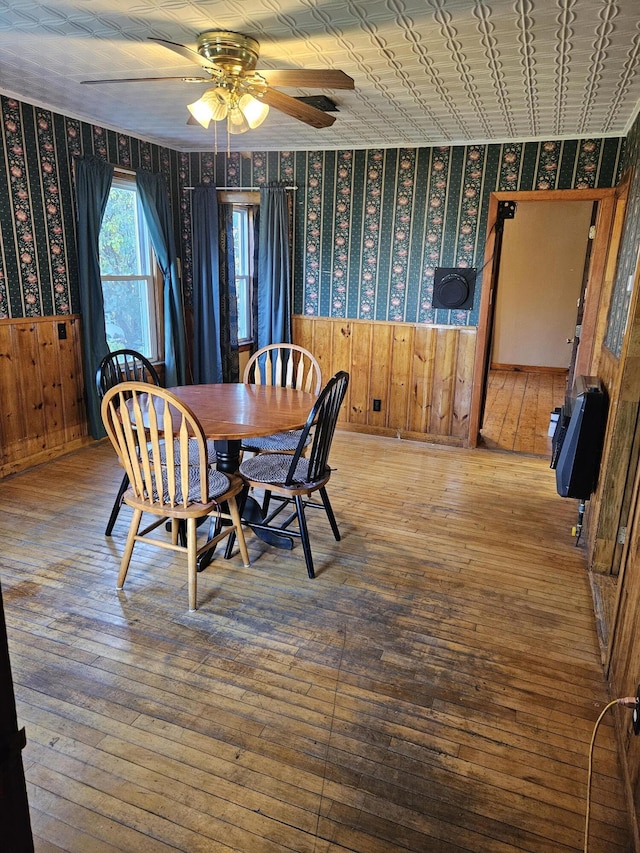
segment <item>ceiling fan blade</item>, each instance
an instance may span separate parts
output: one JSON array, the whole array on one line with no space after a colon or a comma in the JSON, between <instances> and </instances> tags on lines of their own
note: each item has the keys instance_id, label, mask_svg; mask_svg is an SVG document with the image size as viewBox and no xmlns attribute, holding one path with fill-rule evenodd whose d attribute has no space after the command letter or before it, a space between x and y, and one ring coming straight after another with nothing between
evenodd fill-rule
<instances>
[{"instance_id":1,"label":"ceiling fan blade","mask_svg":"<svg viewBox=\"0 0 640 853\"><path fill-rule=\"evenodd\" d=\"M322 128L331 126L335 121L335 117L328 114L275 89L269 87L260 95L261 100L270 106L313 127Z\"/></svg>"},{"instance_id":2,"label":"ceiling fan blade","mask_svg":"<svg viewBox=\"0 0 640 853\"><path fill-rule=\"evenodd\" d=\"M189 83L212 83L212 78L196 77L183 77L149 77L109 79L91 80L84 80L79 82L83 84L124 83L149 82L179 81Z\"/></svg>"},{"instance_id":3,"label":"ceiling fan blade","mask_svg":"<svg viewBox=\"0 0 640 853\"><path fill-rule=\"evenodd\" d=\"M147 38L172 50L196 64L213 72L218 73L220 71L217 66L199 53L184 45L176 43L161 38L151 37Z\"/></svg>"},{"instance_id":4,"label":"ceiling fan blade","mask_svg":"<svg viewBox=\"0 0 640 853\"><path fill-rule=\"evenodd\" d=\"M354 89L354 80L342 71L326 69L290 69L272 70L260 69L257 73L265 79L270 85L277 86L303 88L339 89Z\"/></svg>"}]
</instances>

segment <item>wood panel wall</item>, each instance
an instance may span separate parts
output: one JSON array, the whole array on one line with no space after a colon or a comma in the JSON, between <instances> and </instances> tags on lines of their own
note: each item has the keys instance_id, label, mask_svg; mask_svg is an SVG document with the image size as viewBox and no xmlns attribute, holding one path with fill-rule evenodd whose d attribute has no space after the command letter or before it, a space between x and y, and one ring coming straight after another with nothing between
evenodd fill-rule
<instances>
[{"instance_id":1,"label":"wood panel wall","mask_svg":"<svg viewBox=\"0 0 640 853\"><path fill-rule=\"evenodd\" d=\"M604 346L598 360L598 375L606 390L609 402L609 424L604 445L598 486L588 505L588 557L590 568L599 573L606 574L616 574L621 550L618 540L618 531L621 521L621 504L628 463L628 456L620 445L620 436L611 428L620 391L619 387L621 372L620 361ZM633 430L633 424L627 424L627 429Z\"/></svg>"},{"instance_id":2,"label":"wood panel wall","mask_svg":"<svg viewBox=\"0 0 640 853\"><path fill-rule=\"evenodd\" d=\"M640 434L637 427L640 395L640 301L637 296L640 285L640 260L636 262L626 330L619 359L604 344L594 359L592 373L599 376L607 388L609 399L609 412L599 480L596 492L591 501L589 527L594 529L589 538L593 544L590 565L595 572L615 575L619 573L622 548L618 540L620 528L627 526L633 483L640 454Z\"/></svg>"},{"instance_id":3,"label":"wood panel wall","mask_svg":"<svg viewBox=\"0 0 640 853\"><path fill-rule=\"evenodd\" d=\"M79 317L75 315L0 321L0 477L22 470L89 442L84 401Z\"/></svg>"},{"instance_id":4,"label":"wood panel wall","mask_svg":"<svg viewBox=\"0 0 640 853\"><path fill-rule=\"evenodd\" d=\"M340 423L343 428L369 433L458 445L468 445L469 418L476 340L476 328L308 317L298 315L293 318L293 341L313 352L320 364L324 382L340 369L350 372L350 383ZM380 399L380 411L374 411L372 402Z\"/></svg>"},{"instance_id":5,"label":"wood panel wall","mask_svg":"<svg viewBox=\"0 0 640 853\"><path fill-rule=\"evenodd\" d=\"M340 368L350 372L350 387L341 419L343 428L383 435L466 446L476 335L476 328L294 317L294 341L316 353L326 380ZM79 316L78 315L0 321L0 477L31 467L91 441L88 432L84 402ZM381 400L380 412L373 411L373 399Z\"/></svg>"},{"instance_id":6,"label":"wood panel wall","mask_svg":"<svg viewBox=\"0 0 640 853\"><path fill-rule=\"evenodd\" d=\"M640 470L636 470L631 511L628 521L628 529L617 588L617 597L614 608L615 621L611 629L611 640L608 650L607 673L612 697L635 696L640 682L640 670L638 662L638 650L640 646L640 622L637 617L640 600L640 576L638 555L640 551L640 505L638 500L640 485ZM640 740L633 733L632 717L628 710L616 709L616 727L619 744L619 752L631 815L631 821L636 837L636 850L640 850L640 833L638 829L640 814Z\"/></svg>"}]
</instances>

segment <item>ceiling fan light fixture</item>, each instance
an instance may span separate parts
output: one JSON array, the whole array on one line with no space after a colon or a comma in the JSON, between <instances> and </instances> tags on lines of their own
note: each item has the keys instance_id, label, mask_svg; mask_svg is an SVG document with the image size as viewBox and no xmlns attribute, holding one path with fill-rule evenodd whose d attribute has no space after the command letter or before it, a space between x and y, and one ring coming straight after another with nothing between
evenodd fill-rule
<instances>
[{"instance_id":1,"label":"ceiling fan light fixture","mask_svg":"<svg viewBox=\"0 0 640 853\"><path fill-rule=\"evenodd\" d=\"M238 135L244 133L250 129L250 126L242 110L237 105L231 107L228 112L227 121L227 126L229 134Z\"/></svg>"},{"instance_id":2,"label":"ceiling fan light fixture","mask_svg":"<svg viewBox=\"0 0 640 853\"><path fill-rule=\"evenodd\" d=\"M342 71L330 69L275 69L256 71L261 46L256 39L241 33L223 30L209 30L198 35L197 50L162 38L148 37L152 41L166 47L200 67L208 76L192 77L146 77L79 81L83 83L104 83L177 80L188 82L214 84L196 101L187 105L190 115L187 125L198 123L207 130L211 123L226 120L228 132L241 133L260 127L271 108L315 128L328 128L335 122L335 117L327 115L327 108L336 111L336 105L328 99L329 108L307 102L308 98L292 97L276 87L312 89L354 89L354 80Z\"/></svg>"},{"instance_id":3,"label":"ceiling fan light fixture","mask_svg":"<svg viewBox=\"0 0 640 853\"><path fill-rule=\"evenodd\" d=\"M188 110L192 115L205 129L208 128L211 121L218 121L226 118L228 111L227 101L228 95L224 89L217 87L216 88L207 90L199 100L187 105Z\"/></svg>"},{"instance_id":4,"label":"ceiling fan light fixture","mask_svg":"<svg viewBox=\"0 0 640 853\"><path fill-rule=\"evenodd\" d=\"M225 119L228 113L229 107L229 94L225 88L218 87L208 91L202 96L207 98L207 104L211 111L211 120L218 121Z\"/></svg>"},{"instance_id":5,"label":"ceiling fan light fixture","mask_svg":"<svg viewBox=\"0 0 640 853\"><path fill-rule=\"evenodd\" d=\"M206 129L208 128L211 120L211 113L206 103L203 103L201 98L200 100L187 105L187 108L193 117L200 124Z\"/></svg>"},{"instance_id":6,"label":"ceiling fan light fixture","mask_svg":"<svg viewBox=\"0 0 640 853\"><path fill-rule=\"evenodd\" d=\"M239 100L238 107L243 114L250 129L255 129L261 125L266 118L269 112L269 106L263 102L255 98L249 94L245 94Z\"/></svg>"}]
</instances>

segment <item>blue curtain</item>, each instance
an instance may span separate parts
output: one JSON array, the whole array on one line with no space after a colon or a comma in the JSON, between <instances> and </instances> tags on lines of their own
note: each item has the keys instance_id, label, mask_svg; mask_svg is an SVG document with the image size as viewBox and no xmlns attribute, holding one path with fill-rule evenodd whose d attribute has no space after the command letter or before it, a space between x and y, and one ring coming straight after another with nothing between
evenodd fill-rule
<instances>
[{"instance_id":1,"label":"blue curtain","mask_svg":"<svg viewBox=\"0 0 640 853\"><path fill-rule=\"evenodd\" d=\"M251 312L252 316L251 323L251 327L253 331L253 350L257 349L258 311L259 300L258 287L259 250L260 218L260 204L253 206L253 221L254 231L252 269L252 275L250 284L251 296Z\"/></svg>"},{"instance_id":2,"label":"blue curtain","mask_svg":"<svg viewBox=\"0 0 640 853\"><path fill-rule=\"evenodd\" d=\"M209 185L194 187L192 201L193 257L193 302L194 324L193 365L194 383L237 382L238 377L237 308L235 284L235 261L232 224L232 209L230 205L218 205L216 188Z\"/></svg>"},{"instance_id":3,"label":"blue curtain","mask_svg":"<svg viewBox=\"0 0 640 853\"><path fill-rule=\"evenodd\" d=\"M139 170L135 173L137 189L157 261L163 276L164 336L165 385L169 387L186 384L186 339L184 321L183 300L178 271L177 257L167 188L162 174Z\"/></svg>"},{"instance_id":4,"label":"blue curtain","mask_svg":"<svg viewBox=\"0 0 640 853\"><path fill-rule=\"evenodd\" d=\"M75 172L79 287L82 318L82 343L85 396L90 433L95 439L106 435L100 413L100 403L95 384L95 373L102 359L109 351L106 335L99 257L99 235L113 177L113 166L94 155L75 159Z\"/></svg>"},{"instance_id":5,"label":"blue curtain","mask_svg":"<svg viewBox=\"0 0 640 853\"><path fill-rule=\"evenodd\" d=\"M274 183L260 189L260 215L258 261L258 313L257 344L258 348L274 343L291 343L291 269L288 199L284 183Z\"/></svg>"},{"instance_id":6,"label":"blue curtain","mask_svg":"<svg viewBox=\"0 0 640 853\"><path fill-rule=\"evenodd\" d=\"M220 272L221 291L220 295L221 303L222 331L220 343L223 367L223 382L239 382L238 314L237 292L235 278L235 248L233 228L233 204L219 204L218 210L219 224L219 242L222 265Z\"/></svg>"}]
</instances>

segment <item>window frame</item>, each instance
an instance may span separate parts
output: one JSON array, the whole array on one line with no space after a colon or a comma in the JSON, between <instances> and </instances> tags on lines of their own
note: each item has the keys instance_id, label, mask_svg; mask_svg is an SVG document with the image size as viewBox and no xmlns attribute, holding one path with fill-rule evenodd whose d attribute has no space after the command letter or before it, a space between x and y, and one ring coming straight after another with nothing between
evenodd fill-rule
<instances>
[{"instance_id":1,"label":"window frame","mask_svg":"<svg viewBox=\"0 0 640 853\"><path fill-rule=\"evenodd\" d=\"M229 204L233 207L233 211L240 210L246 210L248 215L247 242L247 256L248 274L241 277L246 278L247 293L246 297L250 336L245 338L239 338L239 315L238 318L238 345L240 349L248 349L252 347L255 341L256 331L254 327L254 308L253 304L255 279L257 272L254 267L255 253L255 214L260 205L260 193L253 191L227 191L218 192L219 203ZM238 296L238 274L235 278L236 290L236 299Z\"/></svg>"},{"instance_id":2,"label":"window frame","mask_svg":"<svg viewBox=\"0 0 640 853\"><path fill-rule=\"evenodd\" d=\"M233 203L233 217L238 213L246 217L239 241L243 245L246 268L246 272L238 273L238 263L236 258L235 286L238 309L238 345L252 344L254 338L253 319L254 273L255 221L254 216L255 210L253 205ZM247 329L249 335L240 336L241 325L240 313L241 300L239 292L239 282L244 290L244 300L245 308L243 322Z\"/></svg>"},{"instance_id":3,"label":"window frame","mask_svg":"<svg viewBox=\"0 0 640 853\"><path fill-rule=\"evenodd\" d=\"M106 282L146 282L146 297L147 331L149 338L149 353L143 353L153 364L160 364L164 362L163 307L162 291L163 281L161 272L158 265L140 200L135 176L115 170L110 190L121 189L134 193L136 208L136 237L141 257L146 261L148 272L125 275L104 274L100 269L101 287Z\"/></svg>"}]
</instances>

